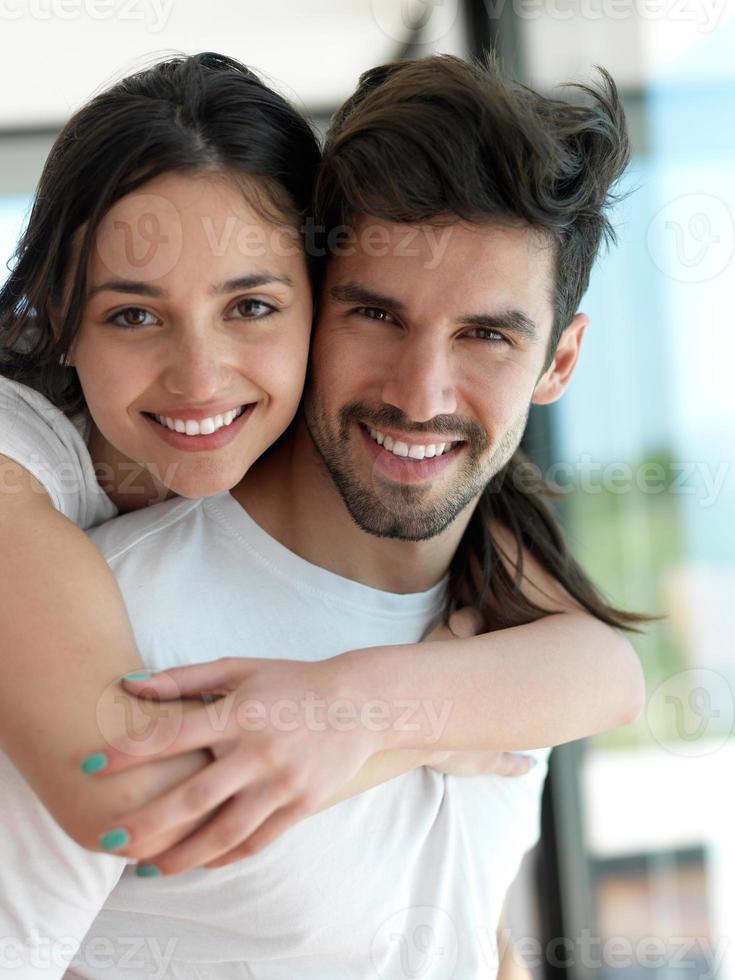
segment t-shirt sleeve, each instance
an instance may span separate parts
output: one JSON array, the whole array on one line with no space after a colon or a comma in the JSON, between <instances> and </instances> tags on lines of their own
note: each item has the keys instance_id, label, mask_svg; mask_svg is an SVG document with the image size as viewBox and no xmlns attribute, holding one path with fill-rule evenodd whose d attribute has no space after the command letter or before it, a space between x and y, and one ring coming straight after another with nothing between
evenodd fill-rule
<instances>
[{"instance_id":1,"label":"t-shirt sleeve","mask_svg":"<svg viewBox=\"0 0 735 980\"><path fill-rule=\"evenodd\" d=\"M115 516L116 511L110 500L100 490L86 444L77 428L64 414L43 396L24 385L0 376L0 453L27 469L45 488L55 508L83 528Z\"/></svg>"},{"instance_id":2,"label":"t-shirt sleeve","mask_svg":"<svg viewBox=\"0 0 735 980\"><path fill-rule=\"evenodd\" d=\"M58 825L6 755L0 751L0 798L2 802L2 821L0 825L0 978L7 976L27 980L61 980L81 942L131 859L89 851L76 844Z\"/></svg>"}]
</instances>

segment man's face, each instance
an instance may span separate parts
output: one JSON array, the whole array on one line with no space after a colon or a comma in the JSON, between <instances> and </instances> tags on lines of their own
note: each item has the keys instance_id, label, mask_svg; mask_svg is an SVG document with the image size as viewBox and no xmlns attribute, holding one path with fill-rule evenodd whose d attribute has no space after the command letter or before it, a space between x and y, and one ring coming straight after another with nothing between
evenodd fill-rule
<instances>
[{"instance_id":1,"label":"man's face","mask_svg":"<svg viewBox=\"0 0 735 980\"><path fill-rule=\"evenodd\" d=\"M556 366L543 371L552 325L554 249L532 229L459 222L444 227L397 224L362 216L356 224L349 254L330 258L313 342L310 375L304 405L306 425L354 520L365 531L380 536L422 541L440 533L478 496L491 478L507 463L522 438L531 401L552 401L562 391L549 388Z\"/></svg>"}]
</instances>

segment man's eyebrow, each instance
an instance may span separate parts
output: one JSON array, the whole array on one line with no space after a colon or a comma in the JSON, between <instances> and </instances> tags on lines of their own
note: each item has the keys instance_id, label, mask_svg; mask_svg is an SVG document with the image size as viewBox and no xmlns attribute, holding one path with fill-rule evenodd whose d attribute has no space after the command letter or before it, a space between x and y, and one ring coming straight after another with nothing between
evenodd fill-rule
<instances>
[{"instance_id":1,"label":"man's eyebrow","mask_svg":"<svg viewBox=\"0 0 735 980\"><path fill-rule=\"evenodd\" d=\"M358 303L362 305L389 309L399 313L405 312L405 304L396 298L375 291L353 281L330 287L329 294L330 298L338 302L349 303Z\"/></svg>"},{"instance_id":2,"label":"man's eyebrow","mask_svg":"<svg viewBox=\"0 0 735 980\"><path fill-rule=\"evenodd\" d=\"M494 314L475 314L462 317L459 321L462 325L507 331L527 340L535 340L539 333L538 328L534 321L521 311L513 309Z\"/></svg>"},{"instance_id":3,"label":"man's eyebrow","mask_svg":"<svg viewBox=\"0 0 735 980\"><path fill-rule=\"evenodd\" d=\"M210 295L217 295L255 288L275 282L279 282L293 288L293 281L288 275L278 275L266 272L233 278L210 288ZM146 282L123 279L105 281L90 288L87 294L88 300L102 292L107 291L148 296L155 298L159 298L165 295L165 291Z\"/></svg>"}]
</instances>

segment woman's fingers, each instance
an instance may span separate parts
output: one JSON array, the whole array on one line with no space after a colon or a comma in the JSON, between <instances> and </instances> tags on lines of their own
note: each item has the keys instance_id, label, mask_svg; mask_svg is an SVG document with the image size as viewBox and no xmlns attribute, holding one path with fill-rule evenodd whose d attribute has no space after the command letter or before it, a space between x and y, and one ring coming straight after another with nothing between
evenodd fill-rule
<instances>
[{"instance_id":1,"label":"woman's fingers","mask_svg":"<svg viewBox=\"0 0 735 980\"><path fill-rule=\"evenodd\" d=\"M503 751L469 750L448 752L446 757L430 763L428 767L449 775L467 776L490 775L499 775L507 777L518 777L526 774L536 765L535 757L518 753Z\"/></svg>"},{"instance_id":2,"label":"woman's fingers","mask_svg":"<svg viewBox=\"0 0 735 980\"><path fill-rule=\"evenodd\" d=\"M274 832L274 837L307 814L310 801L299 795L295 800L290 788L280 785L277 781L269 780L243 790L226 802L207 824L178 844L162 853L145 859L145 864L154 863L162 874L178 874L196 867L204 866L237 849L241 858L254 853L249 840L250 836L277 810L284 809L277 824L282 830Z\"/></svg>"},{"instance_id":3,"label":"woman's fingers","mask_svg":"<svg viewBox=\"0 0 735 980\"><path fill-rule=\"evenodd\" d=\"M136 730L109 740L92 751L80 764L83 771L92 776L99 777L126 770L136 765L181 754L193 749L208 748L217 743L231 740L228 732L239 731L237 720L237 707L233 697L229 696L184 712L183 702L138 702L147 717L143 731Z\"/></svg>"},{"instance_id":4,"label":"woman's fingers","mask_svg":"<svg viewBox=\"0 0 735 980\"><path fill-rule=\"evenodd\" d=\"M485 626L483 617L479 610L474 607L464 607L454 612L449 618L448 625L450 630L455 637L462 639L472 637L484 632Z\"/></svg>"},{"instance_id":5,"label":"woman's fingers","mask_svg":"<svg viewBox=\"0 0 735 980\"><path fill-rule=\"evenodd\" d=\"M224 657L217 660L172 668L160 672L136 671L122 678L121 682L127 690L139 697L166 700L190 696L198 693L221 694L227 693L243 680L247 673L254 669L253 661L245 658Z\"/></svg>"},{"instance_id":6,"label":"woman's fingers","mask_svg":"<svg viewBox=\"0 0 735 980\"><path fill-rule=\"evenodd\" d=\"M250 784L256 784L263 777L264 768L260 760L244 760L235 751L229 755L211 763L176 787L138 810L124 816L119 820L116 828L101 835L100 842L103 849L113 850L131 857L139 858L151 853L151 843L163 834L208 814L213 814L217 807ZM114 844L124 839L123 846L105 847L106 839Z\"/></svg>"},{"instance_id":7,"label":"woman's fingers","mask_svg":"<svg viewBox=\"0 0 735 980\"><path fill-rule=\"evenodd\" d=\"M208 868L216 868L223 867L259 852L279 837L291 826L308 816L311 811L302 799L297 803L282 807L274 812L244 842L213 860L207 862L204 866Z\"/></svg>"},{"instance_id":8,"label":"woman's fingers","mask_svg":"<svg viewBox=\"0 0 735 980\"><path fill-rule=\"evenodd\" d=\"M478 635L485 631L484 620L481 613L475 607L464 607L451 614L447 622L441 620L433 629L423 636L422 641L427 642L443 641L455 639L463 639Z\"/></svg>"}]
</instances>

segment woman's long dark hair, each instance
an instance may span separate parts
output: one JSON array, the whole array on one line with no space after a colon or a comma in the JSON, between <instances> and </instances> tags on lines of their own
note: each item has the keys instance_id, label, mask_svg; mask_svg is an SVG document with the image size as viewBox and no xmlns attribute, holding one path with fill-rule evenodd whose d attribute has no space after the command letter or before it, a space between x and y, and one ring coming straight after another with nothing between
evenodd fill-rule
<instances>
[{"instance_id":1,"label":"woman's long dark hair","mask_svg":"<svg viewBox=\"0 0 735 980\"><path fill-rule=\"evenodd\" d=\"M272 219L287 220L301 230L310 209L320 156L318 141L309 123L250 69L233 59L211 52L170 58L129 76L98 95L72 116L57 138L44 166L27 227L17 247L10 276L0 291L0 373L34 387L70 415L85 404L76 372L58 364L77 333L84 303L88 260L95 230L114 202L152 179L167 172L194 173L210 171L255 179L259 193L255 202ZM48 310L59 306L69 267L72 234L85 224L73 281L57 334L52 327Z\"/></svg>"}]
</instances>

